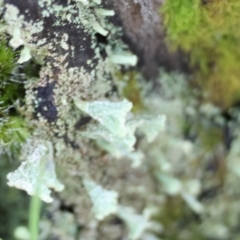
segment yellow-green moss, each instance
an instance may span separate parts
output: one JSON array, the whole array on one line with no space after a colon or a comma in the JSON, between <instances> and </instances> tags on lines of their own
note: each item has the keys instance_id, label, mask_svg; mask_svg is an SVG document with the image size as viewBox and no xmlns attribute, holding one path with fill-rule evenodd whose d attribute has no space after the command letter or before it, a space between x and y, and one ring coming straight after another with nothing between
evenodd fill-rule
<instances>
[{"instance_id":1,"label":"yellow-green moss","mask_svg":"<svg viewBox=\"0 0 240 240\"><path fill-rule=\"evenodd\" d=\"M8 144L15 143L19 143L24 142L27 137L29 137L29 131L26 123L23 118L19 117L11 117L7 119L7 121L0 124L0 143Z\"/></svg>"},{"instance_id":2,"label":"yellow-green moss","mask_svg":"<svg viewBox=\"0 0 240 240\"><path fill-rule=\"evenodd\" d=\"M10 47L6 43L5 39L0 39L0 148L2 144L4 148L7 145L11 147L12 153L18 150L19 144L27 138L29 133L29 129L24 119L20 115L14 107L14 105L18 100L22 100L24 97L24 88L23 83L19 80L18 82L18 76L14 76L13 72L16 65L16 52Z\"/></svg>"},{"instance_id":3,"label":"yellow-green moss","mask_svg":"<svg viewBox=\"0 0 240 240\"><path fill-rule=\"evenodd\" d=\"M126 84L122 91L122 95L130 101L133 105L132 112L136 113L144 109L144 105L142 100L141 97L141 92L140 88L138 84L138 73L133 71L130 71L124 74L120 73L117 74L117 78L122 81L122 80L126 80Z\"/></svg>"},{"instance_id":4,"label":"yellow-green moss","mask_svg":"<svg viewBox=\"0 0 240 240\"><path fill-rule=\"evenodd\" d=\"M161 235L158 237L160 238L164 237L164 239L178 240L182 239L187 240L201 240L205 239L202 235L198 230L198 226L196 223L196 218L195 220L196 215L192 212L180 197L174 197L168 196L165 200L165 201L161 209L156 215L153 220L160 222L164 228L165 232L164 230L163 236ZM186 229L186 234L181 236L180 233L180 228L182 231L183 225Z\"/></svg>"},{"instance_id":5,"label":"yellow-green moss","mask_svg":"<svg viewBox=\"0 0 240 240\"><path fill-rule=\"evenodd\" d=\"M3 40L0 40L0 100L1 106L6 106L11 103L12 98L13 100L13 95L16 95L16 89L15 84L11 84L9 80L11 72L13 71L14 65L14 53L12 49L5 44L7 43Z\"/></svg>"},{"instance_id":6,"label":"yellow-green moss","mask_svg":"<svg viewBox=\"0 0 240 240\"><path fill-rule=\"evenodd\" d=\"M230 106L234 103L240 100L240 30L240 2L235 0L226 1L222 0L210 0L203 4L200 0L167 0L162 9L167 36L167 40L170 46L173 50L179 48L190 54L191 64L196 68L195 79L198 85L209 94L209 99L221 107L226 108Z\"/></svg>"}]
</instances>

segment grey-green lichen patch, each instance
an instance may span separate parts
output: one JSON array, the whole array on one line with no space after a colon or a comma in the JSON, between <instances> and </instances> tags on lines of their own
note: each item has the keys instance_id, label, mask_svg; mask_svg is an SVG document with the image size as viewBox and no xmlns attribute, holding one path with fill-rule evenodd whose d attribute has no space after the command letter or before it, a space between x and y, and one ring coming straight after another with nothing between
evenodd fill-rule
<instances>
[{"instance_id":1,"label":"grey-green lichen patch","mask_svg":"<svg viewBox=\"0 0 240 240\"><path fill-rule=\"evenodd\" d=\"M114 102L100 101L92 102L88 103L75 101L75 104L83 111L98 121L100 125L96 126L90 124L86 131L81 132L82 136L93 139L97 140L98 146L108 152L113 156L117 158L125 157L131 159L133 167L140 167L143 157L142 151L135 151L134 146L137 140L135 136L135 133L137 129L146 135L148 142L152 141L156 138L160 131L164 130L165 124L165 116L159 116L146 119L143 117L138 119L130 113L130 111L132 104L126 100L119 102Z\"/></svg>"},{"instance_id":2,"label":"grey-green lichen patch","mask_svg":"<svg viewBox=\"0 0 240 240\"><path fill-rule=\"evenodd\" d=\"M127 130L125 124L127 112L128 113L132 107L132 104L126 100L124 100L121 102L115 102L117 103L112 102L102 101L89 102L77 101L76 99L75 104L78 108L86 113L95 119L103 126L107 129L113 134L120 137L126 135Z\"/></svg>"},{"instance_id":3,"label":"grey-green lichen patch","mask_svg":"<svg viewBox=\"0 0 240 240\"><path fill-rule=\"evenodd\" d=\"M126 223L129 230L128 236L130 240L136 240L140 238L143 234L146 229L150 227L150 223L148 217L143 215L137 214L136 213L132 208L121 206L119 206L118 210L118 214L120 218L122 218Z\"/></svg>"},{"instance_id":4,"label":"grey-green lichen patch","mask_svg":"<svg viewBox=\"0 0 240 240\"><path fill-rule=\"evenodd\" d=\"M111 214L115 214L117 212L118 204L117 200L118 196L118 193L114 191L110 191L102 188L102 186L98 185L92 180L87 176L86 176L83 181L85 187L93 204L93 211L95 216L98 220L102 220L107 216Z\"/></svg>"},{"instance_id":5,"label":"grey-green lichen patch","mask_svg":"<svg viewBox=\"0 0 240 240\"><path fill-rule=\"evenodd\" d=\"M51 214L48 208L48 212L43 213L43 216L39 225L40 232L39 239L49 239L58 237L59 238L72 240L76 239L76 236L78 232L77 226L75 224L75 219L76 221L74 214L67 211L57 211L57 209L61 203L60 201L55 200L51 206L52 213ZM49 219L49 213L53 220L54 218L54 222L50 222Z\"/></svg>"},{"instance_id":6,"label":"grey-green lichen patch","mask_svg":"<svg viewBox=\"0 0 240 240\"><path fill-rule=\"evenodd\" d=\"M165 127L166 123L166 116L164 115L158 115L157 117L153 117L148 119L144 119L143 117L143 122L141 126L140 131L144 133L144 135L146 135L147 140L149 143L153 141L158 136L159 132L163 131Z\"/></svg>"},{"instance_id":7,"label":"grey-green lichen patch","mask_svg":"<svg viewBox=\"0 0 240 240\"><path fill-rule=\"evenodd\" d=\"M59 177L65 186L64 190L56 196L62 205L51 211L58 217L62 217L75 227L63 229L60 224L51 231L55 232L57 228L62 228L57 237L74 239L75 235L81 239L101 239L104 222L111 218L122 219L119 229L123 229L124 223L128 229L128 234L124 231L120 239L159 239L163 236L169 239L194 239L194 234L202 229L204 237L219 237L222 231L225 238L229 236L229 229L233 228L238 211L236 200L229 200L229 204L223 205L221 198L235 199L236 193L225 190L214 201L203 195L210 189L236 185L237 174L227 179L224 170L225 159L220 159L219 154L225 157L226 151L216 136L209 144L204 140L209 133L209 126L215 124L217 133L225 123L217 109L211 105L199 103L196 99L197 92L190 91L185 76L175 73L160 72L160 77L154 84L142 81L140 74L135 74L139 87L133 87L137 93L137 100L132 103L127 100L123 90L129 86L127 81L119 81L119 77L128 75L129 66L134 67L138 60L119 39L120 31L107 21L113 14L112 9L106 9L97 1L72 1L60 3L56 1L46 1L40 0L35 12L19 1L14 5L7 5L5 18L11 37L12 47L23 46L21 63L30 58L42 64L38 79L27 79L25 103L22 109L27 120L32 124L35 133L28 139L37 139L38 145L31 141L22 149L32 149L27 154L19 169L8 175L10 185L19 187L19 182L28 193L35 193L36 174L41 167L41 162L47 162L48 167L44 168L42 186L39 194L45 202L51 200L49 187L60 191L62 186L57 180L54 165L59 165ZM179 228L179 212L186 214L187 224L185 229ZM236 158L233 147L229 160L229 170L233 171ZM207 219L210 224L195 225L196 214L201 219ZM132 104L140 103L146 108L131 112ZM155 214L145 214L152 206ZM71 214L63 214L65 208L70 209ZM76 233L77 226L82 226L81 232ZM212 170L214 162L218 162L216 169ZM234 214L229 212L228 208L235 209ZM217 230L211 231L211 223ZM221 211L214 212L217 205ZM226 212L227 220L221 218ZM111 239L109 234L102 239ZM112 239L118 239L114 233ZM190 140L201 135L197 140ZM200 169L207 169L206 173ZM163 225L161 229L159 222Z\"/></svg>"},{"instance_id":8,"label":"grey-green lichen patch","mask_svg":"<svg viewBox=\"0 0 240 240\"><path fill-rule=\"evenodd\" d=\"M126 144L129 157L135 159L135 165L141 166L135 158L142 158L141 153L130 154L136 139L134 135L136 124L132 123L125 125L126 117L132 105L127 99L121 102L122 98L112 89L115 84L114 73L123 67L134 66L137 62L137 57L127 51L127 46L117 39L120 30L106 21L108 17L114 16L114 11L107 9L103 9L98 1L77 1L67 5L63 4L58 4L54 1L40 1L32 3L36 8L36 13L20 2L6 5L6 11L4 15L7 26L6 30L11 36L10 45L14 48L23 47L17 64L21 64L31 59L42 64L38 80L28 79L26 86L26 97L25 104L22 108L26 117L34 125L34 137L40 139L36 146L32 141L28 141L27 145L23 145L23 150L28 147L32 150L25 155L26 159L16 171L8 175L9 185L24 189L30 194L37 194L46 202L52 201L49 188L54 188L61 191L63 187L58 181L55 174L54 161L68 167L65 173L72 174L71 169L75 167L80 175L84 173L80 163L89 160L92 156L101 154L102 150L88 140L95 132L94 128L99 128L102 133L102 138L109 138L116 142L117 146ZM90 191L88 184L84 184L93 202L93 209L98 219L102 219L109 214L116 212L117 204L116 200L118 194L114 190L110 192L96 182L92 181L103 194L109 196L113 205L105 204L110 209L102 211L102 199L98 204L92 195L95 191ZM93 118L89 133L77 128L78 124L87 114ZM42 164L46 161L47 166L42 169L43 177L38 193L35 186L38 176ZM103 35L107 40L107 46L98 43L96 34ZM95 116L95 111L88 111L85 105L95 107L99 115ZM85 192L82 198L88 198ZM122 140L123 135L127 135L126 139ZM115 112L120 114L115 117ZM89 171L88 166L84 171ZM86 217L84 224L88 221ZM68 166L68 162L73 163Z\"/></svg>"},{"instance_id":9,"label":"grey-green lichen patch","mask_svg":"<svg viewBox=\"0 0 240 240\"><path fill-rule=\"evenodd\" d=\"M198 95L198 91L191 91L187 86L183 76L172 74L170 75L162 72L158 82L161 86L157 92L153 92L151 96L147 95L144 102L154 111L158 110L167 115L167 121L166 130L159 136L155 140L153 144L147 145L145 141L141 146L141 150L145 149L144 153L151 162L153 171L161 185L159 190L164 196L159 204L160 210L157 216L165 229L159 236L167 236L168 239L194 239L197 232L199 239L214 238L224 239L239 235L235 234L233 230L238 221L236 217L236 207L239 191L236 185L239 177L237 160L239 156L238 146L239 142L239 137L237 127L239 120L238 110L233 108L228 114L232 117L229 123L218 108L208 103L201 103L195 99ZM222 141L223 133L228 127L230 132L234 134L234 138L229 153ZM183 230L174 225L182 219L189 221L187 225L189 229ZM189 210L202 217L201 224L194 221L194 217L189 214ZM213 127L219 134L218 138L212 136ZM186 124L190 125L186 130ZM214 137L214 141L208 141ZM185 209L187 204L188 210ZM231 205L231 209L227 206Z\"/></svg>"},{"instance_id":10,"label":"grey-green lichen patch","mask_svg":"<svg viewBox=\"0 0 240 240\"><path fill-rule=\"evenodd\" d=\"M30 49L29 48L25 46L21 52L20 57L18 61L19 64L21 64L30 60L32 56L31 55Z\"/></svg>"},{"instance_id":11,"label":"grey-green lichen patch","mask_svg":"<svg viewBox=\"0 0 240 240\"><path fill-rule=\"evenodd\" d=\"M113 14L99 9L103 8L95 2L79 1L76 6L73 2L67 6L58 4L54 1L40 1L40 9L42 13L41 31L34 33L35 20L29 28L27 28L29 22L23 12L18 16L22 22L20 39L24 40L24 46L30 49L31 56L36 60L41 59L42 66L37 80L29 80L26 85L26 100L23 108L26 116L34 126L34 135L40 142L52 144L51 164L56 163L60 166L59 177L65 186L65 190L59 194L59 198L74 209L73 213L78 224L89 230L88 234L83 231L79 234L79 238L92 240L98 237L101 226L100 220L104 221L109 215L121 218L128 228L128 233L123 235L130 239L144 239L144 232L149 231L160 234L162 228L152 229L151 216L146 216L144 210L154 205L161 211L169 196L178 197L197 214L203 214L202 209L206 210L197 200L200 190L193 192L193 188L201 189L201 183L195 180L196 168L190 169L186 168L186 164L196 164L196 160L193 156L193 144L189 141L181 139L184 120L182 112L186 103L178 96L183 96L186 89L186 82L184 76L163 73L157 84L161 85L162 92L148 90L154 87L144 82L144 90L138 95L144 98L145 112L130 113L132 103L125 99L120 90L123 82L117 80L117 72L128 71L128 66L134 66L137 62L137 58L128 52L127 46L117 39L120 32L105 20ZM29 163L20 166L19 170L9 176L11 185L19 186L18 182L24 181L27 192L33 192L33 180L29 182L27 176L31 176L32 172L26 167L30 165L36 173L40 160L32 162L35 158L29 152L28 157ZM54 185L48 180L53 178L56 186L61 186L57 180L55 171L52 167L50 172L46 169L41 194L42 200L51 201L49 190ZM105 36L106 42L100 44L97 39L96 33ZM168 118L166 132L162 132L165 121L164 113ZM193 113L195 102L189 97L193 105L189 106L188 111ZM22 169L27 175L22 175L20 180L16 176ZM188 181L180 174L185 171L187 178L193 181ZM30 31L31 41L25 38ZM33 146L33 152L38 150L37 146ZM54 24L47 26L48 20ZM201 155L196 150L196 156ZM71 238L73 233L68 233Z\"/></svg>"},{"instance_id":12,"label":"grey-green lichen patch","mask_svg":"<svg viewBox=\"0 0 240 240\"><path fill-rule=\"evenodd\" d=\"M37 40L36 39L33 34L37 34L40 33L43 29L43 23L40 21L33 22L33 21L28 22L24 21L24 16L19 14L21 13L20 12L18 8L10 4L6 4L5 7L4 19L7 25L6 31L12 37L9 43L14 49L16 49L23 45L26 47L21 51L23 51L20 62L18 63L22 63L23 60L26 61L30 59L30 49L34 48L34 45L31 43ZM22 57L25 56L25 58ZM36 48L35 51L37 50ZM27 58L26 56L27 53Z\"/></svg>"},{"instance_id":13,"label":"grey-green lichen patch","mask_svg":"<svg viewBox=\"0 0 240 240\"><path fill-rule=\"evenodd\" d=\"M108 35L108 32L106 24L105 17L114 15L114 11L106 9L98 8L100 3L101 2L91 1L90 2L84 1L75 1L74 0L75 4L69 4L68 6L56 5L52 6L54 1L40 1L40 4L46 4L45 14L49 16L50 14L54 13L57 17L61 17L55 22L55 26L62 25L63 21L67 22L73 24L71 23L78 25L78 27L82 27L91 34L96 32L104 36Z\"/></svg>"},{"instance_id":14,"label":"grey-green lichen patch","mask_svg":"<svg viewBox=\"0 0 240 240\"><path fill-rule=\"evenodd\" d=\"M24 190L31 195L36 195L40 197L43 201L50 202L53 200L50 195L50 188L56 191L62 191L65 187L56 179L55 166L53 156L53 150L52 145L50 142L35 140L29 140L23 147L23 153L22 157L24 160L21 164L19 168L13 172L7 175L8 183L9 186L18 188Z\"/></svg>"}]
</instances>

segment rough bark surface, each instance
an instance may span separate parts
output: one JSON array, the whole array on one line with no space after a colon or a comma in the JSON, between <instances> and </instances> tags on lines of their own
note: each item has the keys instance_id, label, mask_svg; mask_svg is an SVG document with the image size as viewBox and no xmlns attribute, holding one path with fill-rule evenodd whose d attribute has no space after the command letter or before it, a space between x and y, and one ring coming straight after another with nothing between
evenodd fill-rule
<instances>
[{"instance_id":1,"label":"rough bark surface","mask_svg":"<svg viewBox=\"0 0 240 240\"><path fill-rule=\"evenodd\" d=\"M190 71L187 63L188 57L184 54L180 52L171 52L168 47L165 40L165 33L162 22L160 11L161 6L165 0L104 0L102 4L110 9L114 9L116 13L115 16L110 19L114 24L120 26L123 30L123 40L139 58L138 65L144 75L148 79L153 79L157 77L159 73L159 66L163 67L167 70L178 70L186 72ZM57 37L51 34L57 30L60 34L68 33L70 37L69 42L72 42L75 46L80 45L79 41L80 41L82 35L87 36L83 33L83 29L76 28L73 24L57 28L53 26L53 20L52 17L45 19L45 30L39 37L43 38L47 36L48 40L51 41ZM43 18L40 11L39 12L38 1L36 0L32 1L18 0L5 0L6 3L13 4L19 8L21 13L25 16L27 20L35 20ZM79 66L83 65L87 67L85 63L87 58L88 58L94 55L86 43L90 41L90 37L84 44L85 49L89 48L87 54L80 51L75 54L76 57L72 59L68 59L70 66ZM67 5L67 0L59 0L55 3L58 4ZM62 52L62 49L59 48L56 50Z\"/></svg>"},{"instance_id":2,"label":"rough bark surface","mask_svg":"<svg viewBox=\"0 0 240 240\"><path fill-rule=\"evenodd\" d=\"M124 34L124 40L128 43L131 48L140 58L139 66L147 78L155 78L158 74L159 66L163 67L168 70L179 70L188 71L187 63L187 58L179 52L170 52L165 41L165 33L162 22L160 11L161 6L165 1L163 0L114 0L113 5L116 12L116 16L120 19Z\"/></svg>"}]
</instances>

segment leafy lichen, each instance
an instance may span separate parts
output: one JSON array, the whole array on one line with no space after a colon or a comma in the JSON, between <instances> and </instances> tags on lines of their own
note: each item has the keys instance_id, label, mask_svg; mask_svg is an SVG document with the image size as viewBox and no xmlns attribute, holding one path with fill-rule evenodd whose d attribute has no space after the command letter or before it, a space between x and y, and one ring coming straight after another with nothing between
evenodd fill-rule
<instances>
[{"instance_id":1,"label":"leafy lichen","mask_svg":"<svg viewBox=\"0 0 240 240\"><path fill-rule=\"evenodd\" d=\"M57 238L62 239L159 239L166 238L179 240L217 238L224 239L237 237L236 228L238 224L239 208L237 203L239 194L238 181L239 173L236 162L239 154L237 150L238 140L230 149L229 155L223 144L225 121L220 109L210 104L203 104L199 99L199 91L190 89L186 76L178 73L167 73L161 70L159 78L152 82L146 82L134 66L137 62L137 57L132 54L122 40L121 30L108 20L115 13L99 1L68 1L41 0L33 1L31 6L20 1L13 1L14 5L6 4L4 15L6 22L5 34L11 37L9 44L13 47L21 46L22 50L16 61L17 66L28 66L26 70L26 94L19 109L33 130L26 143L21 145L22 161L20 167L8 175L8 181L11 186L19 187L31 194L37 194L46 202L53 200L44 219L41 223L41 239ZM202 24L202 13L213 13L212 2L203 7L198 1L172 2L167 1L165 7L170 3L175 4L173 10L178 13L166 19L178 18L185 23L175 22L169 29L175 41L180 41L174 46L184 48L188 52L196 51L192 61L206 76L212 71L206 56L201 64L194 59L206 52L191 47L195 44L201 45L194 39L187 39L189 31L195 38L195 34ZM62 190L63 186L56 178L55 166L58 166L58 177L65 186L64 191L57 193L52 199L49 189ZM220 192L211 197L207 196L214 193L213 188ZM35 66L37 73L32 74L31 66ZM144 1L139 0L140 6L144 7ZM37 1L37 8L31 9ZM181 16L190 15L189 19ZM30 62L23 62L31 58Z\"/></svg>"},{"instance_id":2,"label":"leafy lichen","mask_svg":"<svg viewBox=\"0 0 240 240\"><path fill-rule=\"evenodd\" d=\"M55 167L53 157L53 150L52 146L50 142L32 141L28 140L28 142L23 146L25 155L23 154L22 158L26 158L21 164L19 168L15 171L7 175L8 183L9 186L18 188L24 190L31 195L36 195L40 197L43 201L48 202L54 201L53 200L50 195L50 188L58 191L62 191L64 187L56 178Z\"/></svg>"}]
</instances>

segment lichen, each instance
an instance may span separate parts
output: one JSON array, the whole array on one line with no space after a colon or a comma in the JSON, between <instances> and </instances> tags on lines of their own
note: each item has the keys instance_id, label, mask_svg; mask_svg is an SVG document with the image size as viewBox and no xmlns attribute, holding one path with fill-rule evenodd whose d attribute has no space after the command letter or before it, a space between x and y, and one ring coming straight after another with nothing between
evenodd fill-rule
<instances>
[{"instance_id":1,"label":"lichen","mask_svg":"<svg viewBox=\"0 0 240 240\"><path fill-rule=\"evenodd\" d=\"M25 144L21 144L21 164L19 168L7 176L9 185L25 190L29 195L37 195L44 201L49 202L53 200L50 194L50 188L60 191L64 186L56 179L55 165L59 166L59 178L65 186L65 190L60 194L61 198L72 204L76 205L76 209L84 212L84 217L79 221L86 227L96 220L96 227L99 220L104 220L110 215L118 215L118 197L124 197L124 186L119 188L117 182L110 191L100 177L105 170L108 176L113 174L113 181L117 181L118 170L111 171L112 164L116 164L116 169L125 164L125 171L135 171L136 176L143 161L143 153L135 148L137 131L147 136L149 141L153 141L163 127L161 115L146 114L143 120L138 116L131 113L132 103L116 92L121 83L116 78L116 73L128 70L136 65L138 59L121 40L121 30L106 19L114 15L114 11L103 7L99 1L76 1L67 4L41 0L36 7L38 14L33 17L28 9L23 10L21 2L5 5L4 19L6 24L5 33L11 36L9 43L13 50L21 47L21 51L16 61L17 66L26 66L26 76L24 102L20 108L20 112L31 125L32 131ZM107 161L107 165L96 174L92 172L97 165L104 161L104 157ZM135 233L130 233L130 238L135 239L144 232L145 227ZM35 65L37 73L32 74L27 65L31 66ZM99 34L106 39L106 43L100 43ZM90 165L89 163L93 158L96 164ZM86 209L81 204L82 202L87 202ZM136 209L136 216L141 220L141 214L138 215ZM151 124L151 132L146 130ZM53 21L50 26L48 21ZM136 208L133 203L132 209ZM122 221L126 221L125 216ZM119 160L115 159L116 155Z\"/></svg>"},{"instance_id":2,"label":"lichen","mask_svg":"<svg viewBox=\"0 0 240 240\"><path fill-rule=\"evenodd\" d=\"M118 203L117 202L118 195L117 192L104 189L102 187L98 185L86 176L83 182L86 189L90 197L93 204L93 211L95 216L97 220L102 220L109 215L114 214L117 212Z\"/></svg>"},{"instance_id":3,"label":"lichen","mask_svg":"<svg viewBox=\"0 0 240 240\"><path fill-rule=\"evenodd\" d=\"M54 201L50 196L50 188L58 191L63 191L64 187L56 178L54 161L53 158L53 150L52 146L50 142L46 142L34 140L29 141L23 146L24 152L22 157L24 160L21 164L19 168L15 171L7 175L8 183L9 186L18 188L24 190L31 195L36 195L40 197L43 201L48 202Z\"/></svg>"},{"instance_id":4,"label":"lichen","mask_svg":"<svg viewBox=\"0 0 240 240\"><path fill-rule=\"evenodd\" d=\"M37 195L44 201L53 203L47 205L40 223L40 232L39 239L128 239L132 240L167 239L204 239L211 238L234 239L238 235L237 230L239 213L238 200L239 191L238 185L239 171L237 163L239 137L235 130L239 123L238 109L223 113L220 107L208 102L190 81L191 77L177 72L167 72L161 69L157 78L152 81L146 81L139 71L137 64L138 59L123 41L122 30L115 26L117 19L107 3L96 0L59 1L55 0L40 0L29 3L22 1L8 1L3 12L4 20L3 34L14 52L14 72L24 78L24 92L13 99L19 102L4 118L13 130L19 129L10 137L8 127L1 140L19 142L20 149L14 160L18 159L19 168L7 175L9 185L22 189L32 195ZM223 4L222 1L209 3L203 8L198 1L172 2L168 0L164 8L165 21L169 24L168 32L171 43L189 53L193 51L192 64L207 75L212 71L205 57L199 63L196 58L204 52L191 47L195 44L202 46L195 38L201 24L202 13L211 15L214 4ZM234 143L225 145L226 127L234 136ZM138 12L144 12L144 1L139 0L137 6L142 7ZM203 43L207 45L213 37L211 33ZM170 10L177 11L176 15L167 17ZM58 192L50 196L52 189ZM172 22L172 17L181 20ZM213 55L216 65L219 60ZM170 3L174 8L168 9Z\"/></svg>"}]
</instances>

